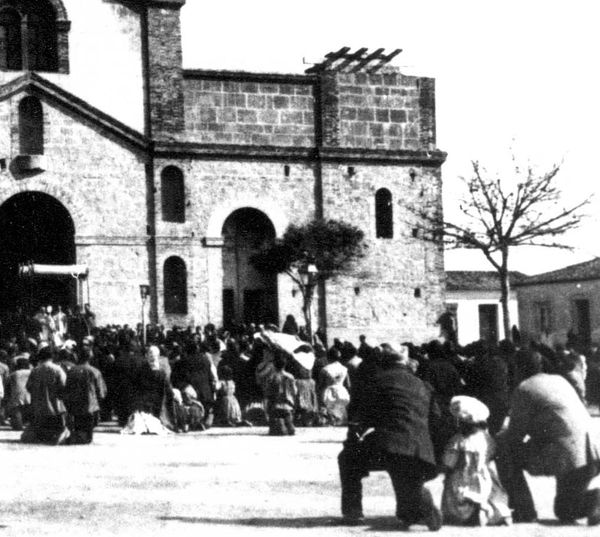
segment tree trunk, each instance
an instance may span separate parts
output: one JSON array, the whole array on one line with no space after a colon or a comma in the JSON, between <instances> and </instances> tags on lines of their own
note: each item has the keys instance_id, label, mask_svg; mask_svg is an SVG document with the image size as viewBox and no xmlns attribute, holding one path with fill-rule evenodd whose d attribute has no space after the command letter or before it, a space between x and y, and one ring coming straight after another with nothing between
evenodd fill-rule
<instances>
[{"instance_id":1,"label":"tree trunk","mask_svg":"<svg viewBox=\"0 0 600 537\"><path fill-rule=\"evenodd\" d=\"M504 339L512 340L510 319L508 303L509 303L510 284L508 267L506 255L503 255L502 264L501 268L499 272L501 283L501 304L503 320Z\"/></svg>"},{"instance_id":2,"label":"tree trunk","mask_svg":"<svg viewBox=\"0 0 600 537\"><path fill-rule=\"evenodd\" d=\"M312 345L312 315L311 311L312 303L314 292L314 286L309 284L301 290L303 299L302 310L305 322L306 333Z\"/></svg>"}]
</instances>

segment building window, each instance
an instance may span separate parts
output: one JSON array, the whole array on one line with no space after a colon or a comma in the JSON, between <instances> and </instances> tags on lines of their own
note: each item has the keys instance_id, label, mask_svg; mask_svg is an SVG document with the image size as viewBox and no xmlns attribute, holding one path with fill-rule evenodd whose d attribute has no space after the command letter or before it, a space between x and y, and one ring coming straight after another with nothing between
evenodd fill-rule
<instances>
[{"instance_id":1,"label":"building window","mask_svg":"<svg viewBox=\"0 0 600 537\"><path fill-rule=\"evenodd\" d=\"M384 188L377 190L375 197L375 208L376 230L376 238L393 238L393 215L392 196L390 191Z\"/></svg>"},{"instance_id":2,"label":"building window","mask_svg":"<svg viewBox=\"0 0 600 537\"><path fill-rule=\"evenodd\" d=\"M183 172L178 168L174 166L168 166L162 171L161 178L162 220L168 222L185 223L185 193Z\"/></svg>"},{"instance_id":3,"label":"building window","mask_svg":"<svg viewBox=\"0 0 600 537\"><path fill-rule=\"evenodd\" d=\"M168 258L164 264L163 279L164 277L164 307L165 313L178 314L187 314L188 309L187 304L187 275L185 262L179 257L174 256Z\"/></svg>"},{"instance_id":4,"label":"building window","mask_svg":"<svg viewBox=\"0 0 600 537\"><path fill-rule=\"evenodd\" d=\"M536 331L540 334L547 335L551 333L552 329L552 310L550 302L540 302L535 304L536 322Z\"/></svg>"},{"instance_id":5,"label":"building window","mask_svg":"<svg viewBox=\"0 0 600 537\"><path fill-rule=\"evenodd\" d=\"M43 114L42 106L40 102L36 97L29 96L22 99L19 104L19 132L20 154L27 155L41 155L44 151L44 137Z\"/></svg>"},{"instance_id":6,"label":"building window","mask_svg":"<svg viewBox=\"0 0 600 537\"><path fill-rule=\"evenodd\" d=\"M498 343L498 304L481 304L478 306L479 314L479 327L480 339L489 343Z\"/></svg>"},{"instance_id":7,"label":"building window","mask_svg":"<svg viewBox=\"0 0 600 537\"><path fill-rule=\"evenodd\" d=\"M38 71L49 71L53 72L57 70L57 35L54 14L50 12L42 13L32 13L28 15L27 22L27 31L28 45L27 49L28 61L28 69Z\"/></svg>"},{"instance_id":8,"label":"building window","mask_svg":"<svg viewBox=\"0 0 600 537\"><path fill-rule=\"evenodd\" d=\"M8 70L22 70L22 48L21 25L21 16L14 8L5 8L0 11L0 68Z\"/></svg>"},{"instance_id":9,"label":"building window","mask_svg":"<svg viewBox=\"0 0 600 537\"><path fill-rule=\"evenodd\" d=\"M68 33L70 26L61 0L38 0L34 2L26 0L0 0L0 69L11 70L27 70L68 73Z\"/></svg>"}]
</instances>

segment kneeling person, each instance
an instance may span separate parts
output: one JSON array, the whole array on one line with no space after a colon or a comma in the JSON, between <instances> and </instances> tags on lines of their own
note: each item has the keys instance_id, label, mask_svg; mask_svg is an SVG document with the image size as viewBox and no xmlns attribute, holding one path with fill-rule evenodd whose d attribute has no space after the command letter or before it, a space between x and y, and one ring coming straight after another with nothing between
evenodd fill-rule
<instances>
[{"instance_id":1,"label":"kneeling person","mask_svg":"<svg viewBox=\"0 0 600 537\"><path fill-rule=\"evenodd\" d=\"M72 434L69 442L73 444L87 444L92 442L94 428L97 424L100 408L100 403L106 396L106 385L101 373L98 369L89 364L89 354L83 353L77 365L68 371L64 398L71 420Z\"/></svg>"},{"instance_id":2,"label":"kneeling person","mask_svg":"<svg viewBox=\"0 0 600 537\"><path fill-rule=\"evenodd\" d=\"M430 417L439 414L439 409L432 396L432 389L413 374L409 366L408 348L383 344L382 349L383 367L359 367L356 374L364 376L353 383L350 404L348 437L338 458L342 493L341 506L344 523L354 525L363 521L362 500L362 478L368 476L370 470L386 470L390 476L396 497L396 514L402 527L407 528L412 524L423 523L432 531L439 530L442 522L441 513L434 503L430 492L423 484L437 476L436 463L429 428Z\"/></svg>"},{"instance_id":3,"label":"kneeling person","mask_svg":"<svg viewBox=\"0 0 600 537\"><path fill-rule=\"evenodd\" d=\"M26 387L31 395L31 403L32 421L21 437L21 441L28 443L36 443L63 444L69 436L69 431L66 427L66 410L63 398L63 392L66 382L66 375L62 368L53 362L54 354L50 347L43 347L38 353L38 364L32 371L27 382Z\"/></svg>"}]
</instances>

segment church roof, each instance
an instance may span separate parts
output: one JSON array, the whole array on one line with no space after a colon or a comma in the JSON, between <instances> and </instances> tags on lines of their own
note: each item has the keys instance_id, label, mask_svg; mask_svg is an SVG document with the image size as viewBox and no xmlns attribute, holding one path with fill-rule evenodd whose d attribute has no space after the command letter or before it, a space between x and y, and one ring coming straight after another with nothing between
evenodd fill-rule
<instances>
[{"instance_id":1,"label":"church roof","mask_svg":"<svg viewBox=\"0 0 600 537\"><path fill-rule=\"evenodd\" d=\"M590 280L600 279L600 258L595 258L588 261L572 265L559 269L535 275L528 277L519 283L520 286L535 285L539 284L568 282Z\"/></svg>"},{"instance_id":2,"label":"church roof","mask_svg":"<svg viewBox=\"0 0 600 537\"><path fill-rule=\"evenodd\" d=\"M29 72L14 79L0 87L0 102L20 93L26 93L47 101L65 109L78 116L82 119L95 125L104 133L114 136L131 145L143 150L148 149L149 141L144 135L94 107L88 103L47 80L34 72Z\"/></svg>"},{"instance_id":3,"label":"church roof","mask_svg":"<svg viewBox=\"0 0 600 537\"><path fill-rule=\"evenodd\" d=\"M500 290L500 279L497 271L446 271L446 291L493 291ZM527 277L525 274L515 271L509 271L509 279L511 287Z\"/></svg>"}]
</instances>

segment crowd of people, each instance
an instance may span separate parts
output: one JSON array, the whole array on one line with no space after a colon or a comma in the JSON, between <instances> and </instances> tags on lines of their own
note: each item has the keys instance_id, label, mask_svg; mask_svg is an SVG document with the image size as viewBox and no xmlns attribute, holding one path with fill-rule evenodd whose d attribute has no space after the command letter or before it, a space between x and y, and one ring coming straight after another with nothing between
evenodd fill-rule
<instances>
[{"instance_id":1,"label":"crowd of people","mask_svg":"<svg viewBox=\"0 0 600 537\"><path fill-rule=\"evenodd\" d=\"M377 347L372 356L363 360L351 378L348 435L338 459L342 491L342 512L344 524L361 524L363 520L361 480L373 470L384 470L389 473L396 495L396 514L403 528L422 522L432 530L438 530L443 523L474 525L508 524L537 521L537 512L524 472L556 478L555 514L562 523L572 523L584 517L590 526L600 525L600 489L591 483L600 472L600 451L596 442L597 434L586 405L586 388L588 361L577 349L553 349L533 343L519 348L506 340L494 346L480 341L459 349L452 341L434 341L420 347L385 343ZM441 509L436 505L424 483L444 472L444 487ZM597 370L597 356L590 354L589 371Z\"/></svg>"},{"instance_id":2,"label":"crowd of people","mask_svg":"<svg viewBox=\"0 0 600 537\"><path fill-rule=\"evenodd\" d=\"M223 426L268 425L270 435L293 435L297 426L348 425L348 435L339 458L343 523L360 524L363 520L361 479L374 470L388 471L397 497L397 516L404 527L423 522L433 531L445 523L487 525L536 520L537 512L522 471L556 476L555 515L565 523L586 517L590 525L600 524L600 489L587 490L591 481L600 471L600 454L591 433L592 427L585 399L598 404L600 359L594 346L587 358L577 349L553 349L540 345L516 346L506 340L495 346L481 341L460 348L453 339L441 337L423 345L371 342L364 335L355 343L336 339L329 348L317 334L312 342L304 341L294 319L290 315L280 331L276 326L232 325L226 331L208 323L205 327L121 326L96 326L94 312L87 306L70 314L44 307L26 322L3 328L0 341L1 420L22 433L21 441L54 444L92 442L97 423L116 419L123 433L165 434ZM424 483L443 472L446 476L441 511L435 504Z\"/></svg>"}]
</instances>

